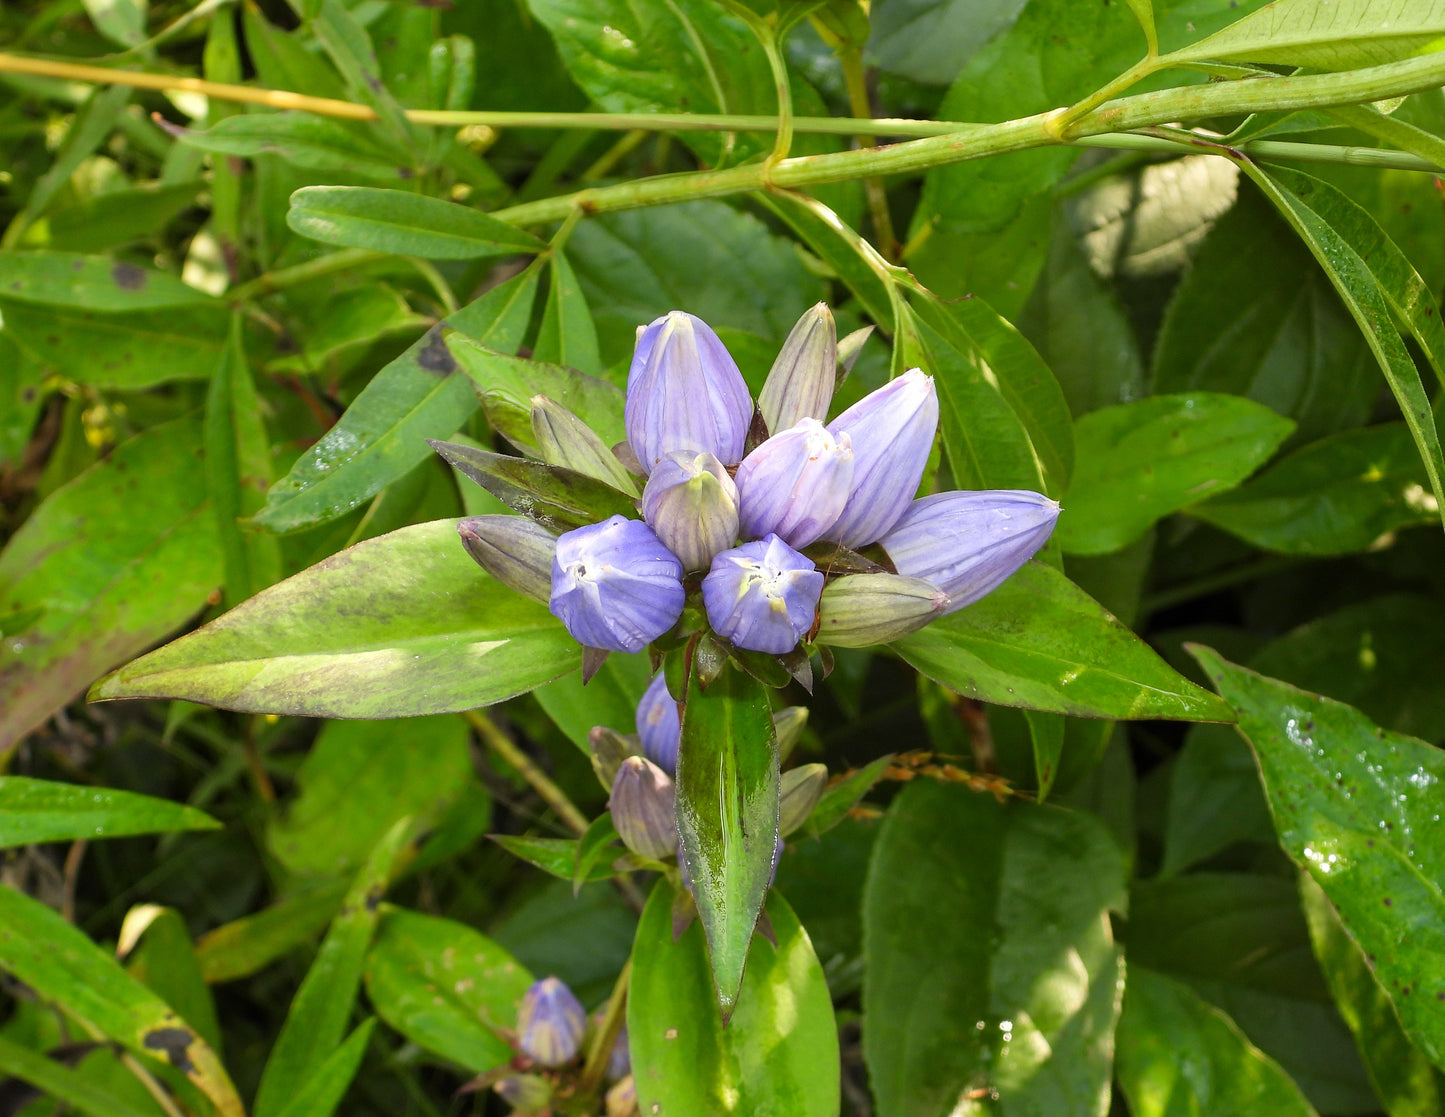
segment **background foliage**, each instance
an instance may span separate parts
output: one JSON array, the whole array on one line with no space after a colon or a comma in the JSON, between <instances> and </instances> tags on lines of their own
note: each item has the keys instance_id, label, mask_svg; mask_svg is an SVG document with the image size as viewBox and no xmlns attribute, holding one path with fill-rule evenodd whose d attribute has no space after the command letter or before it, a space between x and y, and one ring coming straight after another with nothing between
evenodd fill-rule
<instances>
[{"instance_id":1,"label":"background foliage","mask_svg":"<svg viewBox=\"0 0 1445 1117\"><path fill-rule=\"evenodd\" d=\"M0 13L0 611L0 967L5 973L0 1109L21 1114L450 1114L507 1110L491 1093L458 1088L508 1062L517 1003L533 976L560 975L593 1010L629 971L633 1066L643 1102L673 1113L1430 1115L1445 1112L1445 853L1438 782L1445 773L1445 542L1440 527L1445 208L1433 168L1445 167L1445 6L1428 0L1278 0L876 0L872 3L306 0L18 0ZM598 724L627 733L649 672L642 656L614 657L583 691L577 648L545 610L484 577L457 544L452 519L506 508L431 453L427 437L496 450L528 441L530 396L552 394L616 442L635 327L678 307L718 329L755 392L795 319L825 299L845 332L873 324L834 411L915 363L935 375L942 400L940 487L1040 489L1066 508L1050 548L993 596L886 649L844 651L811 700L794 686L781 697L810 711L791 758L854 774L788 843L766 911L777 940L733 943L750 961L732 1024L720 1023L700 927L674 941L669 891L637 873L617 875L587 733ZM792 161L772 161L781 74L798 117L911 118L821 131L799 118ZM762 115L749 129L691 131L656 114ZM83 80L70 62L151 74L140 86ZM191 78L333 102L220 97ZM878 135L939 137L847 157Z\"/></svg>"}]
</instances>

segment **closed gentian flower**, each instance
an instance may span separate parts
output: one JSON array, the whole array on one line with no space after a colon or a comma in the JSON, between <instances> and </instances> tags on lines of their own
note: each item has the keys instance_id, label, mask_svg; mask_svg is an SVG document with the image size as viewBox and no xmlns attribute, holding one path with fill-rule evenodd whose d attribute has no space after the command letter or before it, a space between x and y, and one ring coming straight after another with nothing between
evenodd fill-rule
<instances>
[{"instance_id":1,"label":"closed gentian flower","mask_svg":"<svg viewBox=\"0 0 1445 1117\"><path fill-rule=\"evenodd\" d=\"M681 561L685 570L706 570L715 554L736 542L739 526L739 496L737 487L715 455L705 451L672 451L653 467L643 493L642 507L645 520L665 546Z\"/></svg>"},{"instance_id":2,"label":"closed gentian flower","mask_svg":"<svg viewBox=\"0 0 1445 1117\"><path fill-rule=\"evenodd\" d=\"M740 503L740 523L743 536L754 539L773 533L794 548L804 547L826 534L848 501L854 472L854 455L847 432L836 437L816 419L806 417L793 426L770 437L750 453L738 467L736 480Z\"/></svg>"},{"instance_id":3,"label":"closed gentian flower","mask_svg":"<svg viewBox=\"0 0 1445 1117\"><path fill-rule=\"evenodd\" d=\"M718 554L701 586L707 615L714 630L740 648L775 654L789 652L812 627L825 578L813 562L773 535Z\"/></svg>"},{"instance_id":4,"label":"closed gentian flower","mask_svg":"<svg viewBox=\"0 0 1445 1117\"><path fill-rule=\"evenodd\" d=\"M806 822L821 799L828 781L828 771L824 764L813 763L791 769L781 774L779 810L779 837L790 834Z\"/></svg>"},{"instance_id":5,"label":"closed gentian flower","mask_svg":"<svg viewBox=\"0 0 1445 1117\"><path fill-rule=\"evenodd\" d=\"M824 419L835 389L837 369L837 333L833 315L825 303L820 302L805 313L789 334L772 367L758 399L759 409L770 432L785 430L805 418Z\"/></svg>"},{"instance_id":6,"label":"closed gentian flower","mask_svg":"<svg viewBox=\"0 0 1445 1117\"><path fill-rule=\"evenodd\" d=\"M880 539L900 519L916 492L930 454L938 422L939 406L933 379L915 368L866 396L827 426L836 437L845 432L851 436L854 458L854 472L851 490L845 507L825 537L855 549Z\"/></svg>"},{"instance_id":7,"label":"closed gentian flower","mask_svg":"<svg viewBox=\"0 0 1445 1117\"><path fill-rule=\"evenodd\" d=\"M1045 544L1061 511L1057 502L1036 492L1017 490L950 491L914 500L893 528L880 542L899 574L927 580L949 596L948 613L975 602L999 586Z\"/></svg>"},{"instance_id":8,"label":"closed gentian flower","mask_svg":"<svg viewBox=\"0 0 1445 1117\"><path fill-rule=\"evenodd\" d=\"M586 1027L586 1012L571 990L558 978L550 976L534 983L525 994L517 1022L518 1043L522 1051L537 1063L550 1067L560 1066L572 1060L579 1051Z\"/></svg>"},{"instance_id":9,"label":"closed gentian flower","mask_svg":"<svg viewBox=\"0 0 1445 1117\"><path fill-rule=\"evenodd\" d=\"M636 726L645 756L670 775L675 774L680 737L680 720L677 703L668 691L664 677L660 672L651 682L639 703L636 714Z\"/></svg>"},{"instance_id":10,"label":"closed gentian flower","mask_svg":"<svg viewBox=\"0 0 1445 1117\"><path fill-rule=\"evenodd\" d=\"M675 809L675 793L673 781L660 767L643 757L631 756L622 762L613 783L609 803L613 824L624 844L634 853L653 860L663 860L676 854L678 832Z\"/></svg>"},{"instance_id":11,"label":"closed gentian flower","mask_svg":"<svg viewBox=\"0 0 1445 1117\"><path fill-rule=\"evenodd\" d=\"M707 451L727 466L740 462L753 413L752 399L735 362L715 333L700 318L675 310L651 323L640 335L629 374L624 418L628 443L645 471L649 473L670 450Z\"/></svg>"},{"instance_id":12,"label":"closed gentian flower","mask_svg":"<svg viewBox=\"0 0 1445 1117\"><path fill-rule=\"evenodd\" d=\"M849 575L835 579L825 589L820 599L817 644L841 647L865 647L897 640L919 629L951 610L950 597L930 580L885 573Z\"/></svg>"},{"instance_id":13,"label":"closed gentian flower","mask_svg":"<svg viewBox=\"0 0 1445 1117\"><path fill-rule=\"evenodd\" d=\"M551 568L556 545L556 538L543 527L521 516L505 515L486 515L461 519L457 527L465 548L474 560L502 584L537 601L549 601L551 590Z\"/></svg>"},{"instance_id":14,"label":"closed gentian flower","mask_svg":"<svg viewBox=\"0 0 1445 1117\"><path fill-rule=\"evenodd\" d=\"M681 583L682 565L645 523L615 515L604 522L575 529L558 538L552 565L549 610L563 622L572 636L585 646L613 651L636 652L671 628L682 612L686 595Z\"/></svg>"}]
</instances>

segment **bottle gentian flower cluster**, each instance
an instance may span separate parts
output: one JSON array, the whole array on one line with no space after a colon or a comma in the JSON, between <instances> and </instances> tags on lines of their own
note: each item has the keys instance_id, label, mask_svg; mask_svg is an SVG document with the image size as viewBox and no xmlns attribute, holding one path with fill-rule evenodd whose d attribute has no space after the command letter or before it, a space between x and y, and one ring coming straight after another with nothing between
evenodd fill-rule
<instances>
[{"instance_id":1,"label":"bottle gentian flower cluster","mask_svg":"<svg viewBox=\"0 0 1445 1117\"><path fill-rule=\"evenodd\" d=\"M946 492L914 500L930 456L940 410L932 377L911 369L826 422L837 376L837 339L832 314L820 303L799 320L773 367L755 407L736 363L714 331L693 315L674 310L641 329L629 371L625 409L626 450L616 455L644 477L637 519L618 514L559 535L512 517L475 517L459 525L468 552L499 579L546 602L579 644L603 651L637 652L674 629L691 600L699 603L713 634L748 652L788 655L804 643L862 646L897 639L990 593L1044 545L1060 512L1056 501L1025 491ZM846 573L834 573L831 555L854 552Z\"/></svg>"}]
</instances>

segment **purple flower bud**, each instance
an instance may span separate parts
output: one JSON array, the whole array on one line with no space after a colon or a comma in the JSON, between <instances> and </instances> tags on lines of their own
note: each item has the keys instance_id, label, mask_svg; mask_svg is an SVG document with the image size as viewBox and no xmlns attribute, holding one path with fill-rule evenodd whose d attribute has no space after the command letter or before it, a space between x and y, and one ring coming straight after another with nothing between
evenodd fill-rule
<instances>
[{"instance_id":1,"label":"purple flower bud","mask_svg":"<svg viewBox=\"0 0 1445 1117\"><path fill-rule=\"evenodd\" d=\"M621 1080L631 1074L630 1051L626 1024L621 1024L609 1056L606 1072L607 1079L614 1081Z\"/></svg>"},{"instance_id":2,"label":"purple flower bud","mask_svg":"<svg viewBox=\"0 0 1445 1117\"><path fill-rule=\"evenodd\" d=\"M681 564L645 523L615 515L602 523L571 530L557 539L552 566L549 609L584 646L614 651L636 652L671 628L681 614L685 599Z\"/></svg>"},{"instance_id":3,"label":"purple flower bud","mask_svg":"<svg viewBox=\"0 0 1445 1117\"><path fill-rule=\"evenodd\" d=\"M707 615L714 630L741 648L775 654L789 652L812 627L825 578L812 562L773 534L717 555L701 586Z\"/></svg>"},{"instance_id":4,"label":"purple flower bud","mask_svg":"<svg viewBox=\"0 0 1445 1117\"><path fill-rule=\"evenodd\" d=\"M636 714L636 726L645 756L670 775L675 775L681 728L677 703L668 691L664 676L659 672L651 682L639 703Z\"/></svg>"},{"instance_id":5,"label":"purple flower bud","mask_svg":"<svg viewBox=\"0 0 1445 1117\"><path fill-rule=\"evenodd\" d=\"M651 471L669 451L707 451L726 465L736 464L741 458L754 411L748 389L736 365L717 335L700 318L675 310L651 323L639 336L628 379L625 420L628 441L646 473Z\"/></svg>"},{"instance_id":6,"label":"purple flower bud","mask_svg":"<svg viewBox=\"0 0 1445 1117\"><path fill-rule=\"evenodd\" d=\"M631 756L621 763L611 789L610 807L613 824L625 846L640 856L660 861L675 855L679 837L675 809L675 791L672 779L658 766L643 757Z\"/></svg>"},{"instance_id":7,"label":"purple flower bud","mask_svg":"<svg viewBox=\"0 0 1445 1117\"><path fill-rule=\"evenodd\" d=\"M851 435L854 454L854 472L851 490L845 508L825 536L855 550L881 538L901 517L918 489L931 450L938 422L939 406L933 379L915 368L866 396L827 426L837 436L844 432Z\"/></svg>"},{"instance_id":8,"label":"purple flower bud","mask_svg":"<svg viewBox=\"0 0 1445 1117\"><path fill-rule=\"evenodd\" d=\"M778 432L794 426L804 418L824 419L835 388L837 369L837 337L835 319L826 304L820 302L803 315L790 333L772 367L758 399L759 409L770 432Z\"/></svg>"},{"instance_id":9,"label":"purple flower bud","mask_svg":"<svg viewBox=\"0 0 1445 1117\"><path fill-rule=\"evenodd\" d=\"M950 610L950 598L936 584L928 580L885 573L849 575L837 578L826 587L820 600L820 622L816 643L840 647L865 647L897 640L919 629Z\"/></svg>"},{"instance_id":10,"label":"purple flower bud","mask_svg":"<svg viewBox=\"0 0 1445 1117\"><path fill-rule=\"evenodd\" d=\"M999 586L1043 546L1052 531L1060 510L1057 502L1035 492L1018 490L949 491L913 501L893 529L879 542L900 574L929 581L949 596L950 603L945 612L952 612L978 600Z\"/></svg>"},{"instance_id":11,"label":"purple flower bud","mask_svg":"<svg viewBox=\"0 0 1445 1117\"><path fill-rule=\"evenodd\" d=\"M517 1020L518 1043L522 1051L537 1063L550 1068L570 1062L579 1051L586 1027L586 1012L571 990L558 978L550 976L534 983L525 994Z\"/></svg>"},{"instance_id":12,"label":"purple flower bud","mask_svg":"<svg viewBox=\"0 0 1445 1117\"><path fill-rule=\"evenodd\" d=\"M521 516L505 515L485 515L463 519L456 525L465 549L482 568L504 585L537 601L548 601L551 592L550 573L557 540L545 528Z\"/></svg>"},{"instance_id":13,"label":"purple flower bud","mask_svg":"<svg viewBox=\"0 0 1445 1117\"><path fill-rule=\"evenodd\" d=\"M664 456L650 474L641 500L644 518L660 539L681 561L685 570L706 570L716 553L732 545L737 538L739 525L738 488L714 454L703 451L673 451Z\"/></svg>"},{"instance_id":14,"label":"purple flower bud","mask_svg":"<svg viewBox=\"0 0 1445 1117\"><path fill-rule=\"evenodd\" d=\"M825 535L847 503L854 472L854 458L849 434L843 433L837 439L816 419L806 418L766 440L744 459L738 468L736 481L740 499L740 523L743 536L754 539L773 533L794 548L806 546Z\"/></svg>"}]
</instances>

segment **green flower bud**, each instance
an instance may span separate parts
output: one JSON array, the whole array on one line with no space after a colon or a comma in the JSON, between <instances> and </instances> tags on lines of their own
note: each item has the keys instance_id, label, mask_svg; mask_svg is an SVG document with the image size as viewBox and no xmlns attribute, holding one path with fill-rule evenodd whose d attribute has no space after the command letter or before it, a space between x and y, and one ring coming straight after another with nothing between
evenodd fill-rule
<instances>
[{"instance_id":1,"label":"green flower bud","mask_svg":"<svg viewBox=\"0 0 1445 1117\"><path fill-rule=\"evenodd\" d=\"M553 560L557 539L543 527L524 517L509 515L485 515L462 519L457 526L465 549L480 566L504 585L539 602L548 603L551 593Z\"/></svg>"},{"instance_id":2,"label":"green flower bud","mask_svg":"<svg viewBox=\"0 0 1445 1117\"><path fill-rule=\"evenodd\" d=\"M635 740L604 726L598 726L591 729L588 736L589 752L593 768L604 788L610 790L621 764L627 757L638 754L639 750Z\"/></svg>"},{"instance_id":3,"label":"green flower bud","mask_svg":"<svg viewBox=\"0 0 1445 1117\"><path fill-rule=\"evenodd\" d=\"M805 418L824 421L835 388L837 364L837 338L835 321L827 305L820 302L806 312L791 331L774 363L758 399L758 406L770 433L776 433L792 427Z\"/></svg>"},{"instance_id":4,"label":"green flower bud","mask_svg":"<svg viewBox=\"0 0 1445 1117\"><path fill-rule=\"evenodd\" d=\"M614 825L624 844L636 854L659 862L671 858L677 849L678 833L675 809L675 792L673 782L662 769L643 757L633 756L621 761L612 788L610 806Z\"/></svg>"},{"instance_id":5,"label":"green flower bud","mask_svg":"<svg viewBox=\"0 0 1445 1117\"><path fill-rule=\"evenodd\" d=\"M635 498L639 495L635 481L615 454L583 420L562 405L542 395L531 398L531 420L538 453L546 464L564 467L604 482Z\"/></svg>"},{"instance_id":6,"label":"green flower bud","mask_svg":"<svg viewBox=\"0 0 1445 1117\"><path fill-rule=\"evenodd\" d=\"M839 578L825 588L820 601L820 624L815 643L843 647L863 647L890 642L916 631L948 610L949 597L931 583L920 579L882 573L851 575Z\"/></svg>"},{"instance_id":7,"label":"green flower bud","mask_svg":"<svg viewBox=\"0 0 1445 1117\"><path fill-rule=\"evenodd\" d=\"M801 706L785 707L773 715L774 729L780 758L785 760L800 739L808 719L808 708Z\"/></svg>"},{"instance_id":8,"label":"green flower bud","mask_svg":"<svg viewBox=\"0 0 1445 1117\"><path fill-rule=\"evenodd\" d=\"M779 812L779 834L786 836L801 827L807 820L823 795L828 779L828 772L825 764L813 763L790 769L782 773Z\"/></svg>"},{"instance_id":9,"label":"green flower bud","mask_svg":"<svg viewBox=\"0 0 1445 1117\"><path fill-rule=\"evenodd\" d=\"M493 1089L516 1110L525 1111L535 1111L545 1109L551 1102L553 1095L553 1087L546 1079L536 1075L511 1075L496 1082Z\"/></svg>"}]
</instances>

